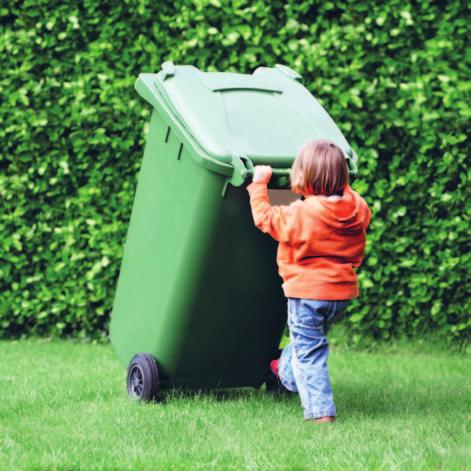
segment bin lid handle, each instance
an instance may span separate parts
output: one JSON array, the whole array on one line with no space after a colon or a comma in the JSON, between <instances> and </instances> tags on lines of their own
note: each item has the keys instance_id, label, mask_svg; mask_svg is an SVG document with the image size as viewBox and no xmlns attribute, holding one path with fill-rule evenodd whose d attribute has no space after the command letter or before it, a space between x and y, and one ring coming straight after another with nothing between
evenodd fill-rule
<instances>
[{"instance_id":1,"label":"bin lid handle","mask_svg":"<svg viewBox=\"0 0 471 471\"><path fill-rule=\"evenodd\" d=\"M172 61L166 61L161 64L161 68L163 73L163 75L162 79L164 80L168 78L169 77L173 77L175 73L175 66Z\"/></svg>"},{"instance_id":2,"label":"bin lid handle","mask_svg":"<svg viewBox=\"0 0 471 471\"><path fill-rule=\"evenodd\" d=\"M298 81L302 79L301 75L291 68L285 65L281 64L277 64L276 63L275 68L279 70L286 75L291 78Z\"/></svg>"}]
</instances>

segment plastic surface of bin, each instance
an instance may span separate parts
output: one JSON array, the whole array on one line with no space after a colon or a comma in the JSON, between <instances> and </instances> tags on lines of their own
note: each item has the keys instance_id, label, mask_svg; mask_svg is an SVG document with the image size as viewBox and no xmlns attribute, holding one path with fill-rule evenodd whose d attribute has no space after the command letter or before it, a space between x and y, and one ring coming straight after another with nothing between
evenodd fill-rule
<instances>
[{"instance_id":1,"label":"plastic surface of bin","mask_svg":"<svg viewBox=\"0 0 471 471\"><path fill-rule=\"evenodd\" d=\"M356 155L332 119L319 103L300 82L301 77L286 66L278 65L274 68L258 67L252 75L230 73L202 72L192 66L175 66L167 61L159 74L140 74L136 84L137 91L157 109L161 109L175 118L175 124L183 130L195 148L201 151L200 162L210 169L225 174L226 169L222 164L232 164L235 157L246 157L254 164L268 164L275 168L289 168L302 144L314 139L328 139L334 142L343 150L352 173L356 173Z\"/></svg>"},{"instance_id":2,"label":"plastic surface of bin","mask_svg":"<svg viewBox=\"0 0 471 471\"><path fill-rule=\"evenodd\" d=\"M255 163L271 164L275 169L274 187L286 187L289 169L300 146L306 141L318 138L329 138L341 146L352 165L355 157L347 142L325 111L298 81L299 77L288 68L258 68L253 75L226 73L204 73L193 67L165 63L159 74L140 74L135 88L154 107L135 197L111 319L111 341L123 364L127 365L134 355L144 352L156 358L160 374L167 385L194 388L237 386L259 386L264 381L269 360L276 356L286 317L286 304L276 266L276 244L254 227L245 185Z\"/></svg>"}]
</instances>

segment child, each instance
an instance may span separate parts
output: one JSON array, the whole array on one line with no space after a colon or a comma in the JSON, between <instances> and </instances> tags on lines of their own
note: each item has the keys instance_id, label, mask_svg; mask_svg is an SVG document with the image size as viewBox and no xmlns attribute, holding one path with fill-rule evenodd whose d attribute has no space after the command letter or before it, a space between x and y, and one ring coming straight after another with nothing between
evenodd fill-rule
<instances>
[{"instance_id":1,"label":"child","mask_svg":"<svg viewBox=\"0 0 471 471\"><path fill-rule=\"evenodd\" d=\"M326 336L328 327L342 316L350 300L359 295L357 278L354 271L362 262L365 246L365 232L370 220L371 213L364 199L349 186L347 165L342 150L330 141L312 141L303 146L296 157L291 173L291 187L294 192L302 195L305 200L298 200L288 206L270 206L267 188L273 170L268 166L256 166L252 183L247 187L254 220L257 227L279 241L277 260L280 274L284 282L282 286L288 301L288 325L290 333L290 343L283 351L279 360L273 360L270 364L271 371L278 376L284 387L293 392L299 392L305 419L320 422L333 422L336 414L327 364L329 350Z\"/></svg>"}]
</instances>

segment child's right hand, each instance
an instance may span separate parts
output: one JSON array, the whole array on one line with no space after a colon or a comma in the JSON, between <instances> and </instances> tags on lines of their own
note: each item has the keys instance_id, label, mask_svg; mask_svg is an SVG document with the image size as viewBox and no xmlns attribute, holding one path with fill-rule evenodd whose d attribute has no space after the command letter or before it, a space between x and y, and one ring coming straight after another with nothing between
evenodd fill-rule
<instances>
[{"instance_id":1,"label":"child's right hand","mask_svg":"<svg viewBox=\"0 0 471 471\"><path fill-rule=\"evenodd\" d=\"M272 174L272 170L271 166L265 165L257 165L254 169L253 182L256 183L264 183L268 184L271 178Z\"/></svg>"}]
</instances>

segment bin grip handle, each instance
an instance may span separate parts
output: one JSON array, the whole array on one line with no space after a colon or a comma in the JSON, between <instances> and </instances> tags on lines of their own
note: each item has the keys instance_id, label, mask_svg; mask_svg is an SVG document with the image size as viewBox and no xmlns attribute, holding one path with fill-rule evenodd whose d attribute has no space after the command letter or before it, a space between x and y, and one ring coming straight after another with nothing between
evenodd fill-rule
<instances>
[{"instance_id":1,"label":"bin grip handle","mask_svg":"<svg viewBox=\"0 0 471 471\"><path fill-rule=\"evenodd\" d=\"M272 176L277 177L289 176L290 174L291 169L281 168L272 168ZM246 176L247 177L253 177L254 171L253 167L252 169L247 169Z\"/></svg>"},{"instance_id":2,"label":"bin grip handle","mask_svg":"<svg viewBox=\"0 0 471 471\"><path fill-rule=\"evenodd\" d=\"M244 179L249 177L253 177L254 173L254 167L252 162L246 158L242 158L243 161L246 162L245 168L242 172ZM348 157L346 159L350 177L354 179L358 176L358 171L357 166L355 162L352 158ZM289 177L291 172L291 168L272 168L272 176L277 177Z\"/></svg>"},{"instance_id":3,"label":"bin grip handle","mask_svg":"<svg viewBox=\"0 0 471 471\"><path fill-rule=\"evenodd\" d=\"M250 159L244 156L233 155L232 160L232 165L234 170L232 178L230 179L231 183L235 186L239 186L243 184L248 178L252 178L254 174L254 165ZM276 178L289 177L291 169L289 168L272 168L272 176Z\"/></svg>"},{"instance_id":4,"label":"bin grip handle","mask_svg":"<svg viewBox=\"0 0 471 471\"><path fill-rule=\"evenodd\" d=\"M167 79L169 77L173 77L175 73L175 67L172 61L166 61L161 64L161 68L163 73L163 80Z\"/></svg>"},{"instance_id":5,"label":"bin grip handle","mask_svg":"<svg viewBox=\"0 0 471 471\"><path fill-rule=\"evenodd\" d=\"M229 183L232 185L237 187L243 185L248 179L253 177L254 173L254 166L251 160L244 156L239 156L233 153L232 160L233 173L232 176L227 178L222 191L222 195L224 196L226 192ZM290 168L272 168L272 176L279 180L274 183L282 186L280 187L286 187L289 183Z\"/></svg>"}]
</instances>

